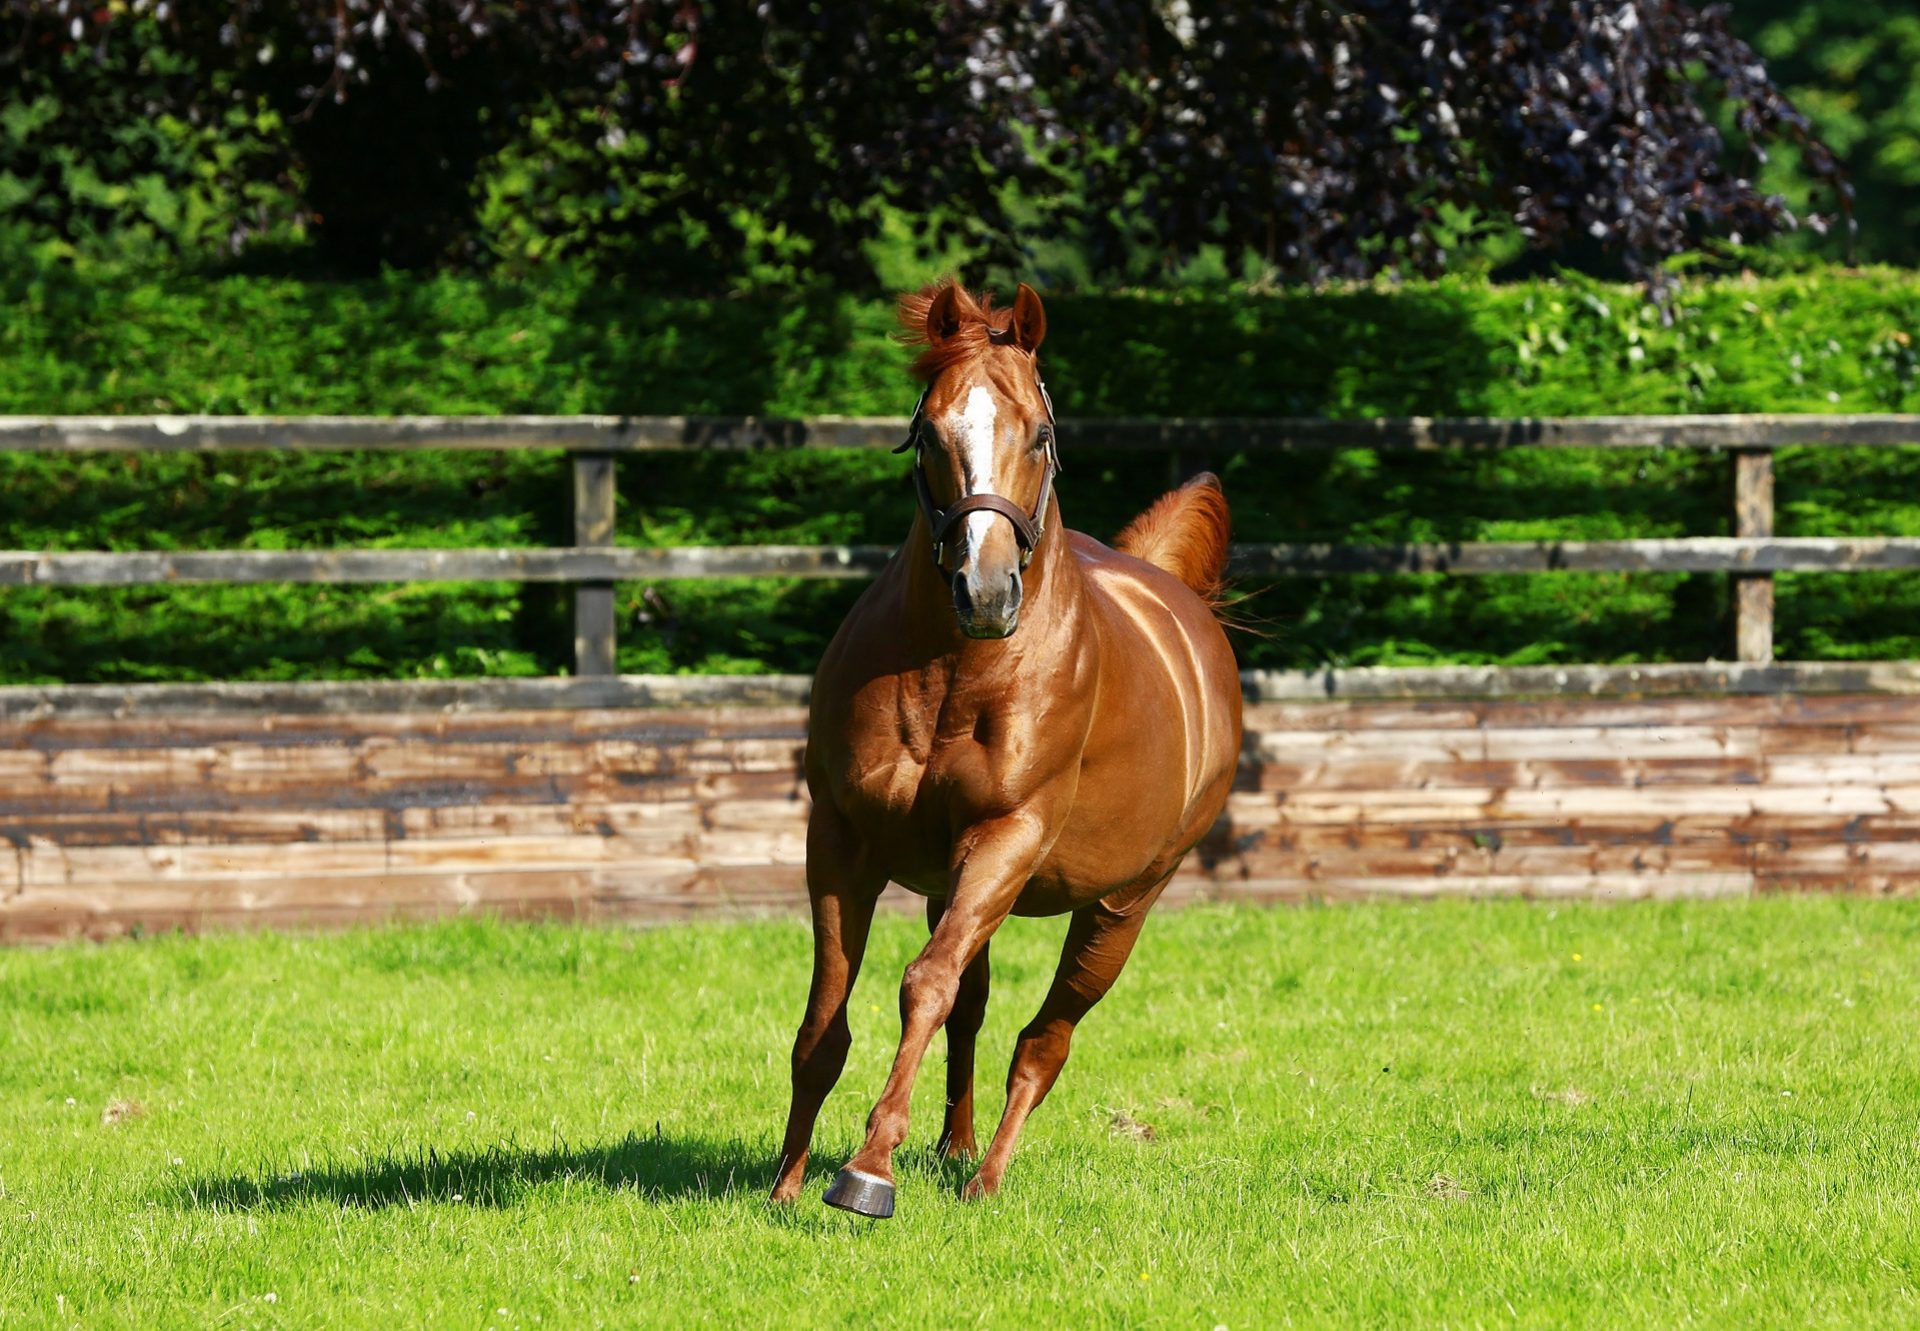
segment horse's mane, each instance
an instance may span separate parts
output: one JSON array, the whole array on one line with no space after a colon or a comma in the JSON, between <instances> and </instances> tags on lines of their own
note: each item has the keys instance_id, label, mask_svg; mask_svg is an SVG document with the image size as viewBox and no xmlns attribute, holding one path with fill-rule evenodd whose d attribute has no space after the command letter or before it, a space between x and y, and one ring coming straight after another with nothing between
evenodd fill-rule
<instances>
[{"instance_id":1,"label":"horse's mane","mask_svg":"<svg viewBox=\"0 0 1920 1331\"><path fill-rule=\"evenodd\" d=\"M901 342L925 348L911 366L910 374L927 383L949 368L976 359L994 345L993 335L1005 332L1011 320L1011 311L994 310L992 293L983 292L976 296L952 278L900 295L897 306ZM954 289L957 332L935 344L927 328L928 314L934 300L946 286Z\"/></svg>"}]
</instances>

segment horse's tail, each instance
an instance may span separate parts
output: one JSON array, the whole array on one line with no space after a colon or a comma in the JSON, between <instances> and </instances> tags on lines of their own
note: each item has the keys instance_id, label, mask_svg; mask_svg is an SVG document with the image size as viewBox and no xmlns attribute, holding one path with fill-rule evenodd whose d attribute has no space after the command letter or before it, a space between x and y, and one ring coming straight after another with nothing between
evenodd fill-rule
<instances>
[{"instance_id":1,"label":"horse's tail","mask_svg":"<svg viewBox=\"0 0 1920 1331\"><path fill-rule=\"evenodd\" d=\"M1217 477L1205 471L1186 481L1179 489L1164 494L1119 533L1114 547L1173 574L1217 609L1229 547L1230 511Z\"/></svg>"}]
</instances>

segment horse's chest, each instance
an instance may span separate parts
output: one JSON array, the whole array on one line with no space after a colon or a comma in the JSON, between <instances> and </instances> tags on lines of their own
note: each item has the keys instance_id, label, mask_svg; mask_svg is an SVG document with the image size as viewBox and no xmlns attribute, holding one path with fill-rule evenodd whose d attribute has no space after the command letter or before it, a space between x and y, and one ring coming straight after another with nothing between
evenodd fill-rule
<instances>
[{"instance_id":1,"label":"horse's chest","mask_svg":"<svg viewBox=\"0 0 1920 1331\"><path fill-rule=\"evenodd\" d=\"M950 708L928 714L902 709L889 716L869 713L865 724L855 724L848 733L842 786L846 811L854 816L899 822L934 813L944 825L952 809L993 800L1004 784L1004 745L995 742L1005 731L1005 724L984 711Z\"/></svg>"},{"instance_id":2,"label":"horse's chest","mask_svg":"<svg viewBox=\"0 0 1920 1331\"><path fill-rule=\"evenodd\" d=\"M898 818L908 816L916 805L928 771L928 763L902 746L889 750L877 748L863 752L857 750L850 755L845 788L847 813L869 817Z\"/></svg>"},{"instance_id":3,"label":"horse's chest","mask_svg":"<svg viewBox=\"0 0 1920 1331\"><path fill-rule=\"evenodd\" d=\"M865 841L880 853L890 878L924 894L938 895L947 888L953 839L958 829L971 823L996 802L992 793L1001 788L992 751L973 738L937 735L923 737L876 737L874 743L850 745L838 802L844 815Z\"/></svg>"}]
</instances>

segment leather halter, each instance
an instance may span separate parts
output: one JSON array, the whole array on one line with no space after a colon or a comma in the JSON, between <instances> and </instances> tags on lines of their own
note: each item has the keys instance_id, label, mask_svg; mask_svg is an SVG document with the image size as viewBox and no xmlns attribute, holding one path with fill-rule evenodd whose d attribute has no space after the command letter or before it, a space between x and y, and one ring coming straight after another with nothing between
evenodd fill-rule
<instances>
[{"instance_id":1,"label":"leather halter","mask_svg":"<svg viewBox=\"0 0 1920 1331\"><path fill-rule=\"evenodd\" d=\"M893 450L896 454L913 449L913 473L917 499L932 536L932 556L936 566L941 563L947 537L963 518L975 512L990 512L1006 518L1012 526L1021 551L1020 567L1025 570L1044 531L1044 522L1055 476L1061 473L1053 405L1044 383L1036 373L1035 383L1046 411L1045 434L1045 468L1040 495L1031 514L1007 498L989 491L962 496L944 510L934 504L924 468L924 407L933 385L925 387L916 403L905 440Z\"/></svg>"}]
</instances>

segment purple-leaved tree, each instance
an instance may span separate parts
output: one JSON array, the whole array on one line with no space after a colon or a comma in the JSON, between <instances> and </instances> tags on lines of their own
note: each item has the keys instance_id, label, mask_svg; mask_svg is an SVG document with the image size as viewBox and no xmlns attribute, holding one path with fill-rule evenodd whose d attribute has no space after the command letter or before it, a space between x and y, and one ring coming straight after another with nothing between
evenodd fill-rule
<instances>
[{"instance_id":1,"label":"purple-leaved tree","mask_svg":"<svg viewBox=\"0 0 1920 1331\"><path fill-rule=\"evenodd\" d=\"M167 113L210 124L236 107L270 106L285 125L285 154L256 167L297 188L325 249L348 264L435 262L472 253L477 179L494 155L529 142L552 187L524 193L532 227L564 232L573 251L652 255L663 273L723 275L757 236L779 235L809 271L856 284L872 280L865 255L886 206L920 219L930 245L958 241L984 265L1020 263L1038 237L1075 239L1100 275L1180 262L1213 245L1300 279L1444 270L1465 227L1508 222L1549 250L1576 236L1608 246L1640 273L1714 235L1755 242L1802 221L1752 181L1768 144L1791 138L1843 213L1849 200L1832 158L1726 23L1725 9L1660 0L886 0L860 6L776 0L153 0L111 7L82 0L1 0L0 75L110 101L98 114ZM122 78L82 80L90 61L149 79L134 98ZM142 63L121 48L137 40L156 53Z\"/></svg>"}]
</instances>

